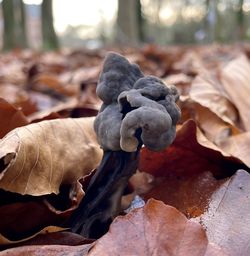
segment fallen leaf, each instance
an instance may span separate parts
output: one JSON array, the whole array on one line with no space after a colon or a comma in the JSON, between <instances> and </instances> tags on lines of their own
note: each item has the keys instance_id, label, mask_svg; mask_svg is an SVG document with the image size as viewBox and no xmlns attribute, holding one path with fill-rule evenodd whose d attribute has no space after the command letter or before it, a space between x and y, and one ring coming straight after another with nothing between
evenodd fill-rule
<instances>
[{"instance_id":1,"label":"fallen leaf","mask_svg":"<svg viewBox=\"0 0 250 256\"><path fill-rule=\"evenodd\" d=\"M0 190L0 200L1 204L0 209L0 219L2 220L0 223L0 233L2 236L0 240L0 244L8 244L19 243L30 239L44 232L39 230L46 228L46 232L56 232L62 230L60 227L50 228L47 226L62 226L69 218L73 210L75 210L79 204L84 194L84 190L78 181L75 185L61 185L59 195L52 194L38 197L30 196L24 196L17 194Z\"/></svg>"},{"instance_id":2,"label":"fallen leaf","mask_svg":"<svg viewBox=\"0 0 250 256\"><path fill-rule=\"evenodd\" d=\"M77 180L86 175L99 164L102 156L102 152L96 140L96 136L94 132L93 125L94 118L85 118L73 119L70 118L66 119L58 119L32 124L13 130L4 137L0 142L0 160L1 164L0 169L0 188L5 190L22 194L27 194L35 196L49 194L53 193L57 194L61 184L69 184L73 183Z\"/></svg>"},{"instance_id":3,"label":"fallen leaf","mask_svg":"<svg viewBox=\"0 0 250 256\"><path fill-rule=\"evenodd\" d=\"M192 83L192 85L189 94L191 99L206 108L207 108L215 114L225 122L235 126L238 118L238 114L236 108L228 98L228 97L220 83L214 78L208 76L202 75L204 76L197 76Z\"/></svg>"},{"instance_id":4,"label":"fallen leaf","mask_svg":"<svg viewBox=\"0 0 250 256\"><path fill-rule=\"evenodd\" d=\"M206 137L212 142L217 145L218 145L223 141L227 140L230 136L241 133L240 132L240 131L236 126L226 122L222 120L222 119L209 109L200 105L198 103L193 105L195 105L195 119L199 127L203 132Z\"/></svg>"},{"instance_id":5,"label":"fallen leaf","mask_svg":"<svg viewBox=\"0 0 250 256\"><path fill-rule=\"evenodd\" d=\"M218 146L225 152L226 152L231 155L238 158L250 168L250 157L249 159L250 151L250 147L249 149L250 141L250 132L245 132L240 134L229 137L227 140L221 141L221 142Z\"/></svg>"},{"instance_id":6,"label":"fallen leaf","mask_svg":"<svg viewBox=\"0 0 250 256\"><path fill-rule=\"evenodd\" d=\"M250 76L250 65L249 61L245 55L241 55L241 56L235 59L230 62L221 70L220 77L223 86L226 92L229 96L231 100L238 110L244 128L248 131L250 130L250 114L249 110L250 106L250 103L247 97L250 93L250 88L249 84Z\"/></svg>"},{"instance_id":7,"label":"fallen leaf","mask_svg":"<svg viewBox=\"0 0 250 256\"><path fill-rule=\"evenodd\" d=\"M32 102L34 102L37 108L37 111L45 110L53 107L61 103L62 101L53 97L50 96L43 93L33 91L29 91L29 97L31 98Z\"/></svg>"},{"instance_id":8,"label":"fallen leaf","mask_svg":"<svg viewBox=\"0 0 250 256\"><path fill-rule=\"evenodd\" d=\"M216 180L210 172L206 171L192 175L191 174L179 176L174 173L170 173L166 172L166 176L160 178L156 181L152 190L146 193L140 195L146 200L152 198L163 201L165 204L170 205L176 208L181 212L188 218L193 218L201 215L206 209L208 205L210 198L213 193L219 186L224 180ZM167 165L166 168L167 171Z\"/></svg>"},{"instance_id":9,"label":"fallen leaf","mask_svg":"<svg viewBox=\"0 0 250 256\"><path fill-rule=\"evenodd\" d=\"M194 101L188 96L181 96L178 104L181 110L182 114L180 124L182 124L192 118L197 124L197 125L202 131L207 138L213 143L217 145L222 141L226 139L232 135L238 134L241 132L236 126L231 124L224 121L217 115L208 108L203 106L198 103Z\"/></svg>"},{"instance_id":10,"label":"fallen leaf","mask_svg":"<svg viewBox=\"0 0 250 256\"><path fill-rule=\"evenodd\" d=\"M21 109L25 116L33 113L37 111L37 107L35 102L33 102L31 98L27 92L21 88L18 87L18 86L11 84L0 84L0 98L7 99L8 102L14 106L19 109Z\"/></svg>"},{"instance_id":11,"label":"fallen leaf","mask_svg":"<svg viewBox=\"0 0 250 256\"><path fill-rule=\"evenodd\" d=\"M47 232L47 228L46 232L42 232L38 234L32 238L30 238L27 240L19 242L2 245L0 248L2 249L6 249L12 247L26 246L37 245L66 245L73 246L85 244L88 244L94 241L85 238L80 235L67 231L61 231L58 227L58 230L52 233ZM1 235L0 238L1 240Z\"/></svg>"},{"instance_id":12,"label":"fallen leaf","mask_svg":"<svg viewBox=\"0 0 250 256\"><path fill-rule=\"evenodd\" d=\"M25 246L9 249L6 250L0 253L1 256L10 256L8 255L15 256L21 256L34 255L61 256L69 255L72 256L79 256L79 255L83 256L87 256L91 245L85 244L84 245L76 246L56 245L42 245L44 246L39 245Z\"/></svg>"},{"instance_id":13,"label":"fallen leaf","mask_svg":"<svg viewBox=\"0 0 250 256\"><path fill-rule=\"evenodd\" d=\"M72 98L67 101L62 103L60 103L53 107L43 110L37 112L33 114L28 117L29 122L36 122L46 120L55 119L60 117L62 116L58 113L61 111L64 111L69 109L73 109L77 107L78 103L78 100L74 98ZM69 117L68 115L67 117Z\"/></svg>"},{"instance_id":14,"label":"fallen leaf","mask_svg":"<svg viewBox=\"0 0 250 256\"><path fill-rule=\"evenodd\" d=\"M177 73L179 74L175 74L169 75L162 81L166 84L171 84L175 85L178 89L178 91L180 94L181 95L187 95L189 93L191 85L193 78L187 75L182 73Z\"/></svg>"},{"instance_id":15,"label":"fallen leaf","mask_svg":"<svg viewBox=\"0 0 250 256\"><path fill-rule=\"evenodd\" d=\"M53 75L53 74L46 73L42 73L35 76L30 83L30 89L37 91L40 91L45 93L48 92L51 94L56 93L61 94L67 96L77 96L79 93L79 85L75 84L64 84L59 80L58 76Z\"/></svg>"},{"instance_id":16,"label":"fallen leaf","mask_svg":"<svg viewBox=\"0 0 250 256\"><path fill-rule=\"evenodd\" d=\"M208 238L209 241L219 246L226 253L230 255L250 255L249 237L250 231L250 176L245 170L240 170L219 188L212 196L207 212L202 215L200 219L201 223L205 227Z\"/></svg>"},{"instance_id":17,"label":"fallen leaf","mask_svg":"<svg viewBox=\"0 0 250 256\"><path fill-rule=\"evenodd\" d=\"M209 246L205 232L200 225L191 221L186 219L184 215L174 208L166 205L162 202L151 199L147 203L143 208L135 209L125 216L116 218L113 222L108 233L95 242L88 255L90 256L101 255L103 256L108 255L146 255L170 255L172 256L177 255L198 256L208 255L206 252ZM210 256L212 253L213 249L210 249Z\"/></svg>"},{"instance_id":18,"label":"fallen leaf","mask_svg":"<svg viewBox=\"0 0 250 256\"><path fill-rule=\"evenodd\" d=\"M0 138L1 138L6 134L15 128L29 124L28 123L28 121L22 111L16 108L5 100L1 98L0 99L0 118L1 122L0 131Z\"/></svg>"},{"instance_id":19,"label":"fallen leaf","mask_svg":"<svg viewBox=\"0 0 250 256\"><path fill-rule=\"evenodd\" d=\"M212 172L217 177L226 177L238 170L242 165L241 161L238 159L225 152L207 139L198 128L193 120L189 120L183 124L181 128L177 132L175 140L170 147L160 152L155 152L151 151L146 148L142 148L139 167L140 171L146 172L157 177L163 177L172 173L173 173L177 176L188 175L197 175L202 172L207 171Z\"/></svg>"},{"instance_id":20,"label":"fallen leaf","mask_svg":"<svg viewBox=\"0 0 250 256\"><path fill-rule=\"evenodd\" d=\"M14 244L22 242L24 242L37 236L38 235L46 234L56 232L58 232L66 229L64 228L53 226L48 226L39 231L36 231L37 233L34 232L34 233L27 236L27 234L26 233L26 237L22 237L23 234L21 233L20 235L18 232L19 238L15 237L16 239L11 240L7 238L1 234L0 235L0 244L1 246L6 245ZM12 236L18 235L14 232L13 231ZM42 217L42 214L40 214L40 217ZM29 210L31 210L30 208Z\"/></svg>"},{"instance_id":21,"label":"fallen leaf","mask_svg":"<svg viewBox=\"0 0 250 256\"><path fill-rule=\"evenodd\" d=\"M202 55L199 55L197 51L193 50L189 49L191 50L185 52L180 60L175 62L173 65L173 69L178 72L183 73L190 76L195 76L200 73L205 72L206 72L206 70L202 61L201 56Z\"/></svg>"}]
</instances>

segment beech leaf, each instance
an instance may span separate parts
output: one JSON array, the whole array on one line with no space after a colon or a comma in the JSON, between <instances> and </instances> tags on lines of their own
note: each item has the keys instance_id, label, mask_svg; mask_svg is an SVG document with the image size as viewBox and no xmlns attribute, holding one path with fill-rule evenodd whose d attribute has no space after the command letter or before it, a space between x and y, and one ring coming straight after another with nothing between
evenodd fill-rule
<instances>
[{"instance_id":1,"label":"beech leaf","mask_svg":"<svg viewBox=\"0 0 250 256\"><path fill-rule=\"evenodd\" d=\"M219 82L211 77L203 75L204 76L197 76L192 83L191 89L189 93L190 94L190 98L204 107L208 108L225 122L230 123L228 124L234 125L238 117L237 111L234 105L229 100L227 95L221 86Z\"/></svg>"},{"instance_id":2,"label":"beech leaf","mask_svg":"<svg viewBox=\"0 0 250 256\"><path fill-rule=\"evenodd\" d=\"M213 255L214 248L211 249L206 236L205 232L200 225L194 222L187 220L184 215L174 208L156 200L150 199L143 208L139 208L122 217L117 217L113 222L108 233L98 240L91 249L88 255L91 256L100 255L104 256L109 255L130 255L137 256L158 255L170 256L181 255L194 256ZM215 254L219 256L223 254ZM207 251L209 247L209 254Z\"/></svg>"},{"instance_id":3,"label":"beech leaf","mask_svg":"<svg viewBox=\"0 0 250 256\"><path fill-rule=\"evenodd\" d=\"M231 100L238 110L244 127L246 130L250 130L250 114L249 110L250 106L250 103L247 96L250 94L250 88L249 84L250 76L250 65L249 61L245 55L241 55L241 56L229 62L227 66L222 69L221 74L221 78L222 84L226 92L229 96Z\"/></svg>"},{"instance_id":4,"label":"beech leaf","mask_svg":"<svg viewBox=\"0 0 250 256\"><path fill-rule=\"evenodd\" d=\"M28 240L37 236L37 235L41 235L51 233L57 232L65 230L65 228L63 228L55 226L50 226L43 228L43 229L29 237L18 240L11 240L0 234L0 245L4 245L15 244L27 241Z\"/></svg>"},{"instance_id":5,"label":"beech leaf","mask_svg":"<svg viewBox=\"0 0 250 256\"><path fill-rule=\"evenodd\" d=\"M1 138L7 133L13 129L17 127L18 127L29 124L28 123L28 121L22 111L16 108L5 100L1 98L0 99L0 118L1 122L0 131L0 138Z\"/></svg>"},{"instance_id":6,"label":"beech leaf","mask_svg":"<svg viewBox=\"0 0 250 256\"><path fill-rule=\"evenodd\" d=\"M59 194L59 189L61 184L69 184L73 183L77 180L86 175L99 164L102 156L102 151L97 143L95 134L93 128L93 118L81 118L77 119L70 118L66 119L60 119L40 122L15 129L6 135L0 142L0 188L11 192L15 192L21 194L27 194L35 196L43 195L52 193Z\"/></svg>"},{"instance_id":7,"label":"beech leaf","mask_svg":"<svg viewBox=\"0 0 250 256\"><path fill-rule=\"evenodd\" d=\"M230 255L250 255L249 237L250 229L250 200L249 196L250 192L250 174L243 170L240 170L226 182L213 194L207 212L201 216L201 221L205 228L209 241L219 246L226 253Z\"/></svg>"},{"instance_id":8,"label":"beech leaf","mask_svg":"<svg viewBox=\"0 0 250 256\"><path fill-rule=\"evenodd\" d=\"M221 176L235 172L242 164L240 160L223 151L204 136L193 120L187 120L177 132L175 140L169 148L160 152L153 152L145 148L142 149L139 170L159 177L170 175L173 173L180 176L196 175L206 171L211 171L214 175Z\"/></svg>"},{"instance_id":9,"label":"beech leaf","mask_svg":"<svg viewBox=\"0 0 250 256\"><path fill-rule=\"evenodd\" d=\"M250 168L250 157L249 159L250 151L249 145L250 143L250 132L245 132L240 134L229 137L227 140L221 142L219 146L224 152L226 152L231 155L238 158L239 159L243 162Z\"/></svg>"},{"instance_id":10,"label":"beech leaf","mask_svg":"<svg viewBox=\"0 0 250 256\"><path fill-rule=\"evenodd\" d=\"M84 244L82 245L76 246L56 245L42 245L23 246L6 250L0 253L1 256L10 256L8 255L15 256L38 255L59 256L63 256L67 255L74 256L84 256L88 255L88 252L91 246L92 245Z\"/></svg>"}]
</instances>

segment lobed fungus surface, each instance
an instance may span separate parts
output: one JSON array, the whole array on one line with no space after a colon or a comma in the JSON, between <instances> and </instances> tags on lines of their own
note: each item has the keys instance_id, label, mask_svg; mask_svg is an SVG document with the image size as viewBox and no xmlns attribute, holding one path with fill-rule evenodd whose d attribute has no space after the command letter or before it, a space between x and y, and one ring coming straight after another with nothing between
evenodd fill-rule
<instances>
[{"instance_id":1,"label":"lobed fungus surface","mask_svg":"<svg viewBox=\"0 0 250 256\"><path fill-rule=\"evenodd\" d=\"M109 53L104 62L104 66L97 88L97 95L103 100L103 104L99 113L95 121L94 127L100 144L103 150L134 152L137 150L139 144L142 143L151 150L157 151L162 150L171 144L175 137L175 130L176 124L180 117L180 111L176 103L178 99L178 94L177 89L173 86L166 86L159 78L152 76L144 76L137 65L131 64L123 56L113 53Z\"/></svg>"}]
</instances>

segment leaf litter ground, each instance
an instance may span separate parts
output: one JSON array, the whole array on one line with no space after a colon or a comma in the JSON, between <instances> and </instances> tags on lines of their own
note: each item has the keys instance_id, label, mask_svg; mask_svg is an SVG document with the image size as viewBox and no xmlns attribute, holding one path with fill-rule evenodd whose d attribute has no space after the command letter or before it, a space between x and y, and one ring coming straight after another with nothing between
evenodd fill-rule
<instances>
[{"instance_id":1,"label":"leaf litter ground","mask_svg":"<svg viewBox=\"0 0 250 256\"><path fill-rule=\"evenodd\" d=\"M0 242L2 250L1 255L25 255L29 254L60 255L67 253L76 255L249 255L249 213L250 207L248 187L250 162L249 153L249 110L250 50L248 45L229 46L179 47L161 47L149 45L141 49L126 48L117 50L131 61L139 64L144 73L160 77L165 83L177 86L181 96L178 104L182 111L182 118L178 125L176 140L169 148L162 152L155 153L143 148L141 154L139 169L131 180L123 201L123 208L128 207L135 195L139 195L146 203L144 207L135 210L114 220L107 234L95 241L79 236L61 228L77 207L84 194L92 170L99 164L102 153L98 145L92 128L93 118L85 118L96 115L101 103L96 96L95 91L102 62L108 50L89 51L85 50L39 53L29 50L12 52L0 55L0 121L0 173ZM46 171L46 175L39 175L41 169ZM62 157L67 150L67 157ZM34 136L27 136L28 132Z\"/></svg>"}]
</instances>

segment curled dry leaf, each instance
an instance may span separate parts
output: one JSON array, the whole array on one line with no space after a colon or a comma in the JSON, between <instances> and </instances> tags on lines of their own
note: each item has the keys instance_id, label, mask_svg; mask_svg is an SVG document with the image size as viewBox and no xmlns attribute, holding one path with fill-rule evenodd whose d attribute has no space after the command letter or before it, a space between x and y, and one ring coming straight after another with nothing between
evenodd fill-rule
<instances>
[{"instance_id":1,"label":"curled dry leaf","mask_svg":"<svg viewBox=\"0 0 250 256\"><path fill-rule=\"evenodd\" d=\"M57 194L61 184L70 184L82 177L86 175L99 164L102 156L102 151L97 143L95 134L93 128L92 129L94 118L83 118L75 119L70 118L66 119L61 119L46 121L25 126L14 130L7 134L0 142L0 159L1 163L0 170L1 175L0 188L5 190L22 194L27 194L35 196L53 193Z\"/></svg>"},{"instance_id":2,"label":"curled dry leaf","mask_svg":"<svg viewBox=\"0 0 250 256\"><path fill-rule=\"evenodd\" d=\"M207 211L200 218L202 224L205 228L209 241L219 246L223 251L229 255L250 255L249 237L250 229L250 175L245 170L240 170L219 188L213 195Z\"/></svg>"},{"instance_id":3,"label":"curled dry leaf","mask_svg":"<svg viewBox=\"0 0 250 256\"><path fill-rule=\"evenodd\" d=\"M23 126L29 123L22 111L16 108L5 100L1 98L0 99L0 118L1 122L0 131L0 138L1 138L6 134L13 129L17 127Z\"/></svg>"},{"instance_id":4,"label":"curled dry leaf","mask_svg":"<svg viewBox=\"0 0 250 256\"><path fill-rule=\"evenodd\" d=\"M182 111L181 124L190 119L194 119L198 126L203 132L206 137L213 143L217 145L222 141L223 141L232 135L239 134L240 130L235 126L222 120L218 115L213 112L208 108L201 105L193 100L188 96L181 96L178 103Z\"/></svg>"},{"instance_id":5,"label":"curled dry leaf","mask_svg":"<svg viewBox=\"0 0 250 256\"><path fill-rule=\"evenodd\" d=\"M250 132L245 132L234 136L232 136L226 140L221 142L219 145L220 148L224 151L231 155L236 157L246 164L250 169L250 157L249 159L250 151L250 146L249 148L250 142Z\"/></svg>"},{"instance_id":6,"label":"curled dry leaf","mask_svg":"<svg viewBox=\"0 0 250 256\"><path fill-rule=\"evenodd\" d=\"M239 134L240 130L235 126L225 122L218 116L208 108L204 107L197 103L194 104L195 112L195 119L198 125L204 133L207 138L212 142L218 145L223 141L227 140L231 135Z\"/></svg>"},{"instance_id":7,"label":"curled dry leaf","mask_svg":"<svg viewBox=\"0 0 250 256\"><path fill-rule=\"evenodd\" d=\"M221 71L220 78L223 86L226 92L229 96L231 100L238 110L243 125L246 130L250 130L250 112L249 110L250 106L250 102L247 95L250 95L250 88L249 84L250 78L250 65L249 61L245 55L242 55L228 63Z\"/></svg>"},{"instance_id":8,"label":"curled dry leaf","mask_svg":"<svg viewBox=\"0 0 250 256\"><path fill-rule=\"evenodd\" d=\"M27 238L25 238L17 240L11 240L7 238L0 234L0 246L6 246L12 244L10 245L16 244L27 241L28 240L37 237L35 236L42 235L52 233L59 232L65 230L65 228L58 227L54 226L49 226L45 228L44 228L38 232L32 235Z\"/></svg>"},{"instance_id":9,"label":"curled dry leaf","mask_svg":"<svg viewBox=\"0 0 250 256\"><path fill-rule=\"evenodd\" d=\"M91 256L100 255L104 256L109 255L130 255L137 256L158 255L170 256L179 255L196 256L213 255L214 249L208 242L205 232L200 225L186 219L184 215L174 208L166 205L162 202L151 199L144 207L134 210L125 216L116 218L111 225L109 232L101 238L95 242L88 255ZM209 247L209 254L207 251Z\"/></svg>"},{"instance_id":10,"label":"curled dry leaf","mask_svg":"<svg viewBox=\"0 0 250 256\"><path fill-rule=\"evenodd\" d=\"M19 241L15 243L7 244L3 245L0 248L6 249L12 247L17 247L27 245L27 246L36 245L68 245L73 246L85 244L93 242L92 241L92 240L84 238L84 237L74 233L67 231L60 231L59 227L56 231L56 227L54 227L55 229L53 233L52 227L48 227L51 229L45 228L42 233L36 234L36 236L28 239L28 240ZM0 238L1 240L1 235Z\"/></svg>"},{"instance_id":11,"label":"curled dry leaf","mask_svg":"<svg viewBox=\"0 0 250 256\"><path fill-rule=\"evenodd\" d=\"M80 202L84 194L84 190L78 181L75 185L62 185L60 188L60 192L58 195L52 194L40 197L26 196L19 195L15 193L6 192L2 190L0 192L0 200L1 204L0 209L0 244L10 244L17 243L31 239L43 232L41 230L47 227L47 232L53 232L60 231L62 228L56 227L52 229L48 226L62 226L69 217L73 210L75 210Z\"/></svg>"},{"instance_id":12,"label":"curled dry leaf","mask_svg":"<svg viewBox=\"0 0 250 256\"><path fill-rule=\"evenodd\" d=\"M230 124L234 126L238 118L238 114L235 106L231 103L221 84L214 78L203 75L204 76L197 76L192 83L191 89L189 95L192 100L209 109L225 122Z\"/></svg>"}]
</instances>

